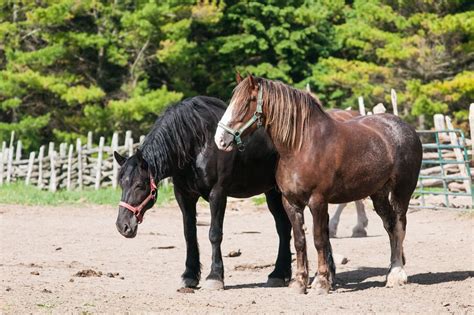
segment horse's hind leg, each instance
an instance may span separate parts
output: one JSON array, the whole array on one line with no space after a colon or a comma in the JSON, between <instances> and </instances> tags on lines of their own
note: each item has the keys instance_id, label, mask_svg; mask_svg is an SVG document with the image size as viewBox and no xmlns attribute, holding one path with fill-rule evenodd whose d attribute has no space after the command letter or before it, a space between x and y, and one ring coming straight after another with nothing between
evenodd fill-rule
<instances>
[{"instance_id":1,"label":"horse's hind leg","mask_svg":"<svg viewBox=\"0 0 474 315\"><path fill-rule=\"evenodd\" d=\"M390 270L387 276L386 286L391 287L406 284L407 282L407 276L404 270L404 263L403 242L405 237L406 221L406 213L408 206L408 202L403 202L392 195L391 203L388 197L389 193L389 189L385 187L385 189L371 196L375 209L383 221L384 226L389 236L391 248L391 259Z\"/></svg>"},{"instance_id":2,"label":"horse's hind leg","mask_svg":"<svg viewBox=\"0 0 474 315\"><path fill-rule=\"evenodd\" d=\"M278 287L285 286L291 277L291 253L290 249L291 231L291 223L283 207L281 194L274 189L273 189L265 193L268 207L274 218L277 231L279 238L279 246L277 259L275 264L275 268L268 277L267 286L272 287Z\"/></svg>"},{"instance_id":3,"label":"horse's hind leg","mask_svg":"<svg viewBox=\"0 0 474 315\"><path fill-rule=\"evenodd\" d=\"M367 233L366 229L368 224L368 219L366 215L365 208L364 204L363 204L362 200L357 200L355 202L357 213L357 221L358 219L357 225L353 228L352 233L352 237L366 237Z\"/></svg>"},{"instance_id":4,"label":"horse's hind leg","mask_svg":"<svg viewBox=\"0 0 474 315\"><path fill-rule=\"evenodd\" d=\"M197 287L200 281L201 269L196 227L196 203L199 197L195 196L190 196L190 194L181 190L176 184L174 190L176 199L181 210L182 211L184 232L186 244L186 260L185 264L186 268L182 276L182 287Z\"/></svg>"},{"instance_id":5,"label":"horse's hind leg","mask_svg":"<svg viewBox=\"0 0 474 315\"><path fill-rule=\"evenodd\" d=\"M343 210L347 205L347 203L342 203L344 204L338 204L336 210L335 214L333 216L330 220L329 225L329 234L331 238L335 238L337 234L337 230L341 214Z\"/></svg>"}]
</instances>

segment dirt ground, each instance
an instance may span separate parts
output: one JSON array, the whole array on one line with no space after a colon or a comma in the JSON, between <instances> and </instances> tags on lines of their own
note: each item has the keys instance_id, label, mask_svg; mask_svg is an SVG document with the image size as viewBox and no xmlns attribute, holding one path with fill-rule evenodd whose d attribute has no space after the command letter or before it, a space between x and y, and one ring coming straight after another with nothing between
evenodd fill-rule
<instances>
[{"instance_id":1,"label":"dirt ground","mask_svg":"<svg viewBox=\"0 0 474 315\"><path fill-rule=\"evenodd\" d=\"M474 232L474 215L457 211L410 210L405 249L409 284L400 288L384 288L384 282L389 260L389 242L380 220L367 202L369 222L367 238L349 238L357 217L352 204L343 212L337 238L332 240L333 252L346 256L349 260L346 264L337 266L337 288L326 296L318 296L309 290L307 295L297 295L287 288L265 288L264 284L276 256L277 240L272 217L264 206L254 206L251 201L234 200L228 205L224 229L223 254L239 250L243 253L238 257L225 257L226 290L214 292L201 289L191 294L177 292L180 286L180 276L184 269L185 246L179 209L175 204L153 209L147 213L135 239L125 239L115 230L116 208L100 206L38 207L11 205L0 205L0 242L1 246L0 269L0 313L136 313L151 312L180 313L364 313L372 312L411 313L474 313ZM206 202L199 205L198 228L204 279L210 270L210 244L207 237L209 213ZM311 276L316 268L316 256L308 223L308 241ZM75 276L79 271L89 270L88 277ZM307 222L311 222L309 211L306 212Z\"/></svg>"}]
</instances>

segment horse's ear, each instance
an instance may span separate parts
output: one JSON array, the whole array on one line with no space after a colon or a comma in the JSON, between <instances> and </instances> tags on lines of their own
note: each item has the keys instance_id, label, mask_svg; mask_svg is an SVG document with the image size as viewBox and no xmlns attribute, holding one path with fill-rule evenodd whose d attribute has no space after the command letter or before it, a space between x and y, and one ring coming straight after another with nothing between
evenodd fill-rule
<instances>
[{"instance_id":1,"label":"horse's ear","mask_svg":"<svg viewBox=\"0 0 474 315\"><path fill-rule=\"evenodd\" d=\"M124 164L127 159L119 154L117 151L114 151L114 157L118 164L121 166Z\"/></svg>"},{"instance_id":2,"label":"horse's ear","mask_svg":"<svg viewBox=\"0 0 474 315\"><path fill-rule=\"evenodd\" d=\"M236 71L236 80L239 85L243 79L239 71Z\"/></svg>"},{"instance_id":3,"label":"horse's ear","mask_svg":"<svg viewBox=\"0 0 474 315\"><path fill-rule=\"evenodd\" d=\"M144 160L142 152L139 148L136 152L135 155L137 158L140 164L143 168L147 168L148 166L147 162Z\"/></svg>"},{"instance_id":4,"label":"horse's ear","mask_svg":"<svg viewBox=\"0 0 474 315\"><path fill-rule=\"evenodd\" d=\"M249 74L248 77L249 83L250 81L250 86L253 88L255 88L256 84L255 85L255 80L251 74Z\"/></svg>"}]
</instances>

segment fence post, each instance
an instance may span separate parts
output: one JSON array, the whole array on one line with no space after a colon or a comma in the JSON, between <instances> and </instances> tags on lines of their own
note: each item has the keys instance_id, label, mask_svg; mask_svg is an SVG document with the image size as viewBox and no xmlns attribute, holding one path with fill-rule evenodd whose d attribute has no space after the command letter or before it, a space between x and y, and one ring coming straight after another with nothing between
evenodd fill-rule
<instances>
[{"instance_id":1,"label":"fence post","mask_svg":"<svg viewBox=\"0 0 474 315\"><path fill-rule=\"evenodd\" d=\"M118 150L118 134L119 133L115 132L113 134L111 146L112 148L112 154L111 152L113 168L112 173L112 187L115 189L117 187L118 175L118 168L119 166L114 157L114 155L113 153Z\"/></svg>"},{"instance_id":2,"label":"fence post","mask_svg":"<svg viewBox=\"0 0 474 315\"><path fill-rule=\"evenodd\" d=\"M458 148L453 148L456 158L457 162L461 162L465 161L462 153L460 149ZM451 144L452 145L456 145L454 146L460 145L455 132L451 132L449 133ZM466 165L464 164L458 164L459 169L462 177L467 177ZM448 130L454 130L451 120L450 116L446 116L446 125ZM469 180L463 180L464 184L466 191L466 192L471 193L471 189L470 185Z\"/></svg>"},{"instance_id":3,"label":"fence post","mask_svg":"<svg viewBox=\"0 0 474 315\"><path fill-rule=\"evenodd\" d=\"M53 151L54 151L55 143L53 142L49 142L47 157L50 157Z\"/></svg>"},{"instance_id":4,"label":"fence post","mask_svg":"<svg viewBox=\"0 0 474 315\"><path fill-rule=\"evenodd\" d=\"M72 144L69 147L68 157L67 168L67 176L66 187L67 191L70 191L71 189L71 178L72 162L72 158L74 147Z\"/></svg>"},{"instance_id":5,"label":"fence post","mask_svg":"<svg viewBox=\"0 0 474 315\"><path fill-rule=\"evenodd\" d=\"M133 153L133 145L132 132L129 130L127 130L125 134L125 142L124 144L126 148L127 148L129 152L129 156L131 156ZM131 146L130 144L131 142Z\"/></svg>"},{"instance_id":6,"label":"fence post","mask_svg":"<svg viewBox=\"0 0 474 315\"><path fill-rule=\"evenodd\" d=\"M11 134L9 146L10 148L14 145L13 144L15 133L15 131L12 131Z\"/></svg>"},{"instance_id":7,"label":"fence post","mask_svg":"<svg viewBox=\"0 0 474 315\"><path fill-rule=\"evenodd\" d=\"M398 111L397 96L396 92L392 87L391 92L391 100L393 108L393 114L397 116L398 116Z\"/></svg>"},{"instance_id":8,"label":"fence post","mask_svg":"<svg viewBox=\"0 0 474 315\"><path fill-rule=\"evenodd\" d=\"M95 186L95 190L97 190L100 188L101 176L101 169L102 165L103 151L104 141L105 141L104 137L100 137L99 144L97 163L96 170Z\"/></svg>"},{"instance_id":9,"label":"fence post","mask_svg":"<svg viewBox=\"0 0 474 315\"><path fill-rule=\"evenodd\" d=\"M358 97L359 111L362 116L365 116L366 114L364 103L363 97L361 96Z\"/></svg>"},{"instance_id":10,"label":"fence post","mask_svg":"<svg viewBox=\"0 0 474 315\"><path fill-rule=\"evenodd\" d=\"M435 114L433 117L434 126L435 130L446 130L445 118L443 114ZM448 134L443 132L439 134L441 139L444 141L446 141L449 139L449 135Z\"/></svg>"},{"instance_id":11,"label":"fence post","mask_svg":"<svg viewBox=\"0 0 474 315\"><path fill-rule=\"evenodd\" d=\"M470 131L471 149L472 160L474 164L474 103L471 103L470 106L469 117Z\"/></svg>"},{"instance_id":12,"label":"fence post","mask_svg":"<svg viewBox=\"0 0 474 315\"><path fill-rule=\"evenodd\" d=\"M40 148L38 157L39 161L38 172L38 182L37 184L38 188L42 189L43 187L43 164L44 150L45 148L43 144Z\"/></svg>"},{"instance_id":13,"label":"fence post","mask_svg":"<svg viewBox=\"0 0 474 315\"><path fill-rule=\"evenodd\" d=\"M82 146L80 138L78 138L76 144L76 148L78 160L77 164L78 174L78 188L81 189L82 189L82 184L83 180L82 175Z\"/></svg>"},{"instance_id":14,"label":"fence post","mask_svg":"<svg viewBox=\"0 0 474 315\"><path fill-rule=\"evenodd\" d=\"M17 143L16 153L15 157L15 161L18 162L21 160L22 152L21 154L22 150L22 144L21 140L18 140Z\"/></svg>"},{"instance_id":15,"label":"fence post","mask_svg":"<svg viewBox=\"0 0 474 315\"><path fill-rule=\"evenodd\" d=\"M57 153L54 151L50 152L49 151L50 165L50 175L49 190L52 192L56 192L57 185L56 184L56 164L56 159Z\"/></svg>"},{"instance_id":16,"label":"fence post","mask_svg":"<svg viewBox=\"0 0 474 315\"><path fill-rule=\"evenodd\" d=\"M31 152L29 156L29 159L27 173L25 181L26 186L27 185L29 185L31 177L31 176L33 169L35 156L35 152Z\"/></svg>"},{"instance_id":17,"label":"fence post","mask_svg":"<svg viewBox=\"0 0 474 315\"><path fill-rule=\"evenodd\" d=\"M385 106L381 103L380 103L375 106L374 106L373 110L373 114L378 114L387 112L386 111L386 110Z\"/></svg>"},{"instance_id":18,"label":"fence post","mask_svg":"<svg viewBox=\"0 0 474 315\"><path fill-rule=\"evenodd\" d=\"M6 151L2 151L1 153L0 151L0 186L3 185L3 181L4 165L4 152Z\"/></svg>"},{"instance_id":19,"label":"fence post","mask_svg":"<svg viewBox=\"0 0 474 315\"><path fill-rule=\"evenodd\" d=\"M13 164L14 146L10 146L9 150L8 151L7 170L6 182L7 184L10 183L12 175L13 167L12 162Z\"/></svg>"},{"instance_id":20,"label":"fence post","mask_svg":"<svg viewBox=\"0 0 474 315\"><path fill-rule=\"evenodd\" d=\"M87 150L93 149L92 148L92 139L93 135L92 131L89 131L87 135L87 144L86 146Z\"/></svg>"},{"instance_id":21,"label":"fence post","mask_svg":"<svg viewBox=\"0 0 474 315\"><path fill-rule=\"evenodd\" d=\"M61 143L59 149L59 156L62 158L66 156L67 144L65 143Z\"/></svg>"}]
</instances>

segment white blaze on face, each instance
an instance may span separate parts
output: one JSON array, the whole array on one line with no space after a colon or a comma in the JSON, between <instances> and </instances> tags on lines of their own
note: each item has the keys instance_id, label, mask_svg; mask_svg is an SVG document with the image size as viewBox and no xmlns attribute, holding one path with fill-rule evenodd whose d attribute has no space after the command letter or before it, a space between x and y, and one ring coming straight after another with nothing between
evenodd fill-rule
<instances>
[{"instance_id":1,"label":"white blaze on face","mask_svg":"<svg viewBox=\"0 0 474 315\"><path fill-rule=\"evenodd\" d=\"M225 145L223 142L225 132L226 132L222 127L218 126L215 135L214 139L216 144L219 149L224 149ZM233 107L234 103L232 102L231 102L220 121L221 124L228 125L228 124L232 119Z\"/></svg>"}]
</instances>

